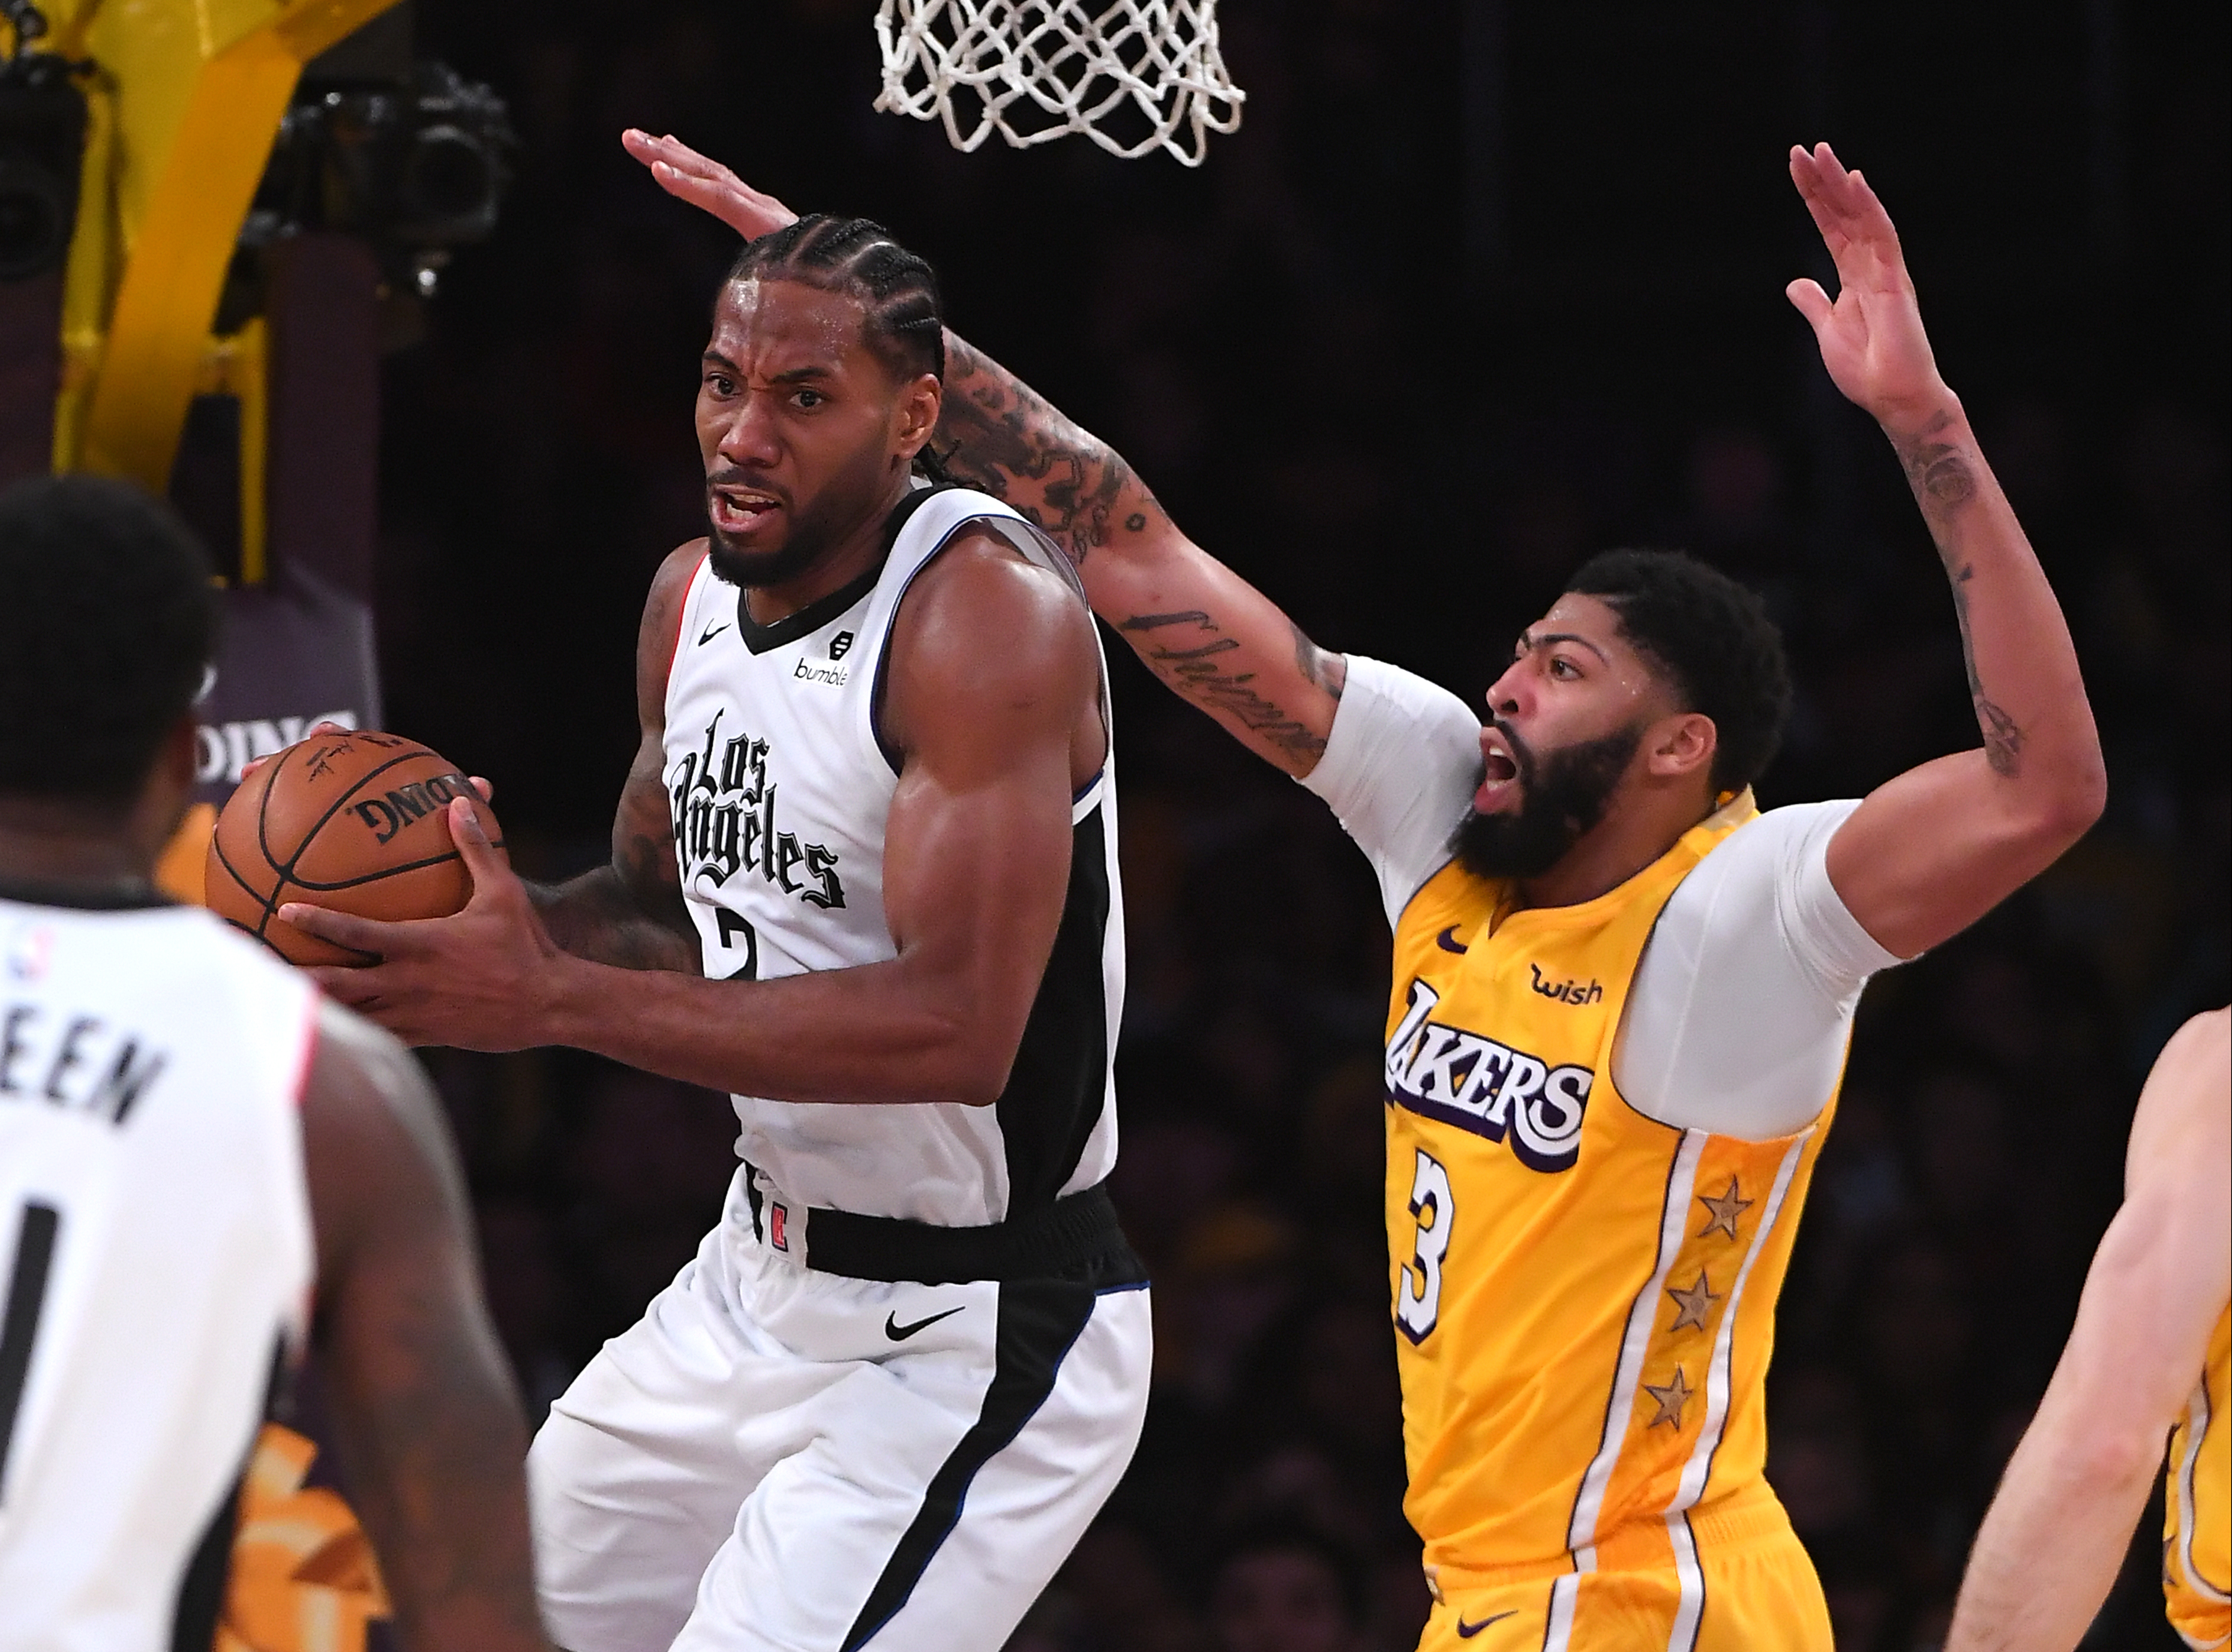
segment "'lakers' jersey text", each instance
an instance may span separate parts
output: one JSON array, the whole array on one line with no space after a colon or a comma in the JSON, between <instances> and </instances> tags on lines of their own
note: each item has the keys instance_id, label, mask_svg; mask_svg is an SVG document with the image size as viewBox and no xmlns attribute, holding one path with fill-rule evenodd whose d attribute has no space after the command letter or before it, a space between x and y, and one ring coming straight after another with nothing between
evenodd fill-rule
<instances>
[{"instance_id":1,"label":"'lakers' jersey text","mask_svg":"<svg viewBox=\"0 0 2232 1652\"><path fill-rule=\"evenodd\" d=\"M1606 896L1580 906L1506 911L1506 887L1448 865L1411 897L1396 924L1394 988L1386 1046L1388 1173L1386 1208L1411 1488L1405 1511L1424 1539L1429 1572L1446 1589L1540 1577L1550 1585L1547 1647L1565 1647L1593 1574L1657 1570L1681 1578L1670 1645L1690 1645L1703 1603L1698 1536L1716 1517L1781 1518L1763 1479L1763 1392L1775 1303L1833 1096L1814 1125L1786 1137L1756 1142L1658 1123L1630 1107L1613 1080L1613 1051L1632 980L1662 908L1684 877L1755 812L1748 794L1689 832L1661 859Z\"/></svg>"},{"instance_id":2,"label":"'lakers' jersey text","mask_svg":"<svg viewBox=\"0 0 2232 1652\"><path fill-rule=\"evenodd\" d=\"M2190 1647L2219 1649L2232 1642L2232 1306L2216 1323L2201 1378L2171 1435L2167 1468L2164 1579L2169 1620Z\"/></svg>"},{"instance_id":3,"label":"'lakers' jersey text","mask_svg":"<svg viewBox=\"0 0 2232 1652\"><path fill-rule=\"evenodd\" d=\"M0 889L0 1645L26 1652L142 1652L211 1644L232 1537L235 1495L283 1344L299 1338L315 1264L297 1104L312 1042L315 997L308 981L198 908L69 909L54 894Z\"/></svg>"}]
</instances>

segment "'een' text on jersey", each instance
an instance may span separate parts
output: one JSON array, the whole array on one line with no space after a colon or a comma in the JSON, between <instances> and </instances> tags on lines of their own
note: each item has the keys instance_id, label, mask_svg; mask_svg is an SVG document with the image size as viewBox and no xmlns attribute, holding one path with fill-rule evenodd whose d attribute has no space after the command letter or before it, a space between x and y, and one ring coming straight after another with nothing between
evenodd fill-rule
<instances>
[{"instance_id":1,"label":"'een' text on jersey","mask_svg":"<svg viewBox=\"0 0 2232 1652\"><path fill-rule=\"evenodd\" d=\"M137 1101L168 1064L165 1052L147 1047L139 1037L112 1028L97 1017L87 1014L63 1015L37 1003L0 1003L0 1101L42 1105L102 1118L121 1127Z\"/></svg>"}]
</instances>

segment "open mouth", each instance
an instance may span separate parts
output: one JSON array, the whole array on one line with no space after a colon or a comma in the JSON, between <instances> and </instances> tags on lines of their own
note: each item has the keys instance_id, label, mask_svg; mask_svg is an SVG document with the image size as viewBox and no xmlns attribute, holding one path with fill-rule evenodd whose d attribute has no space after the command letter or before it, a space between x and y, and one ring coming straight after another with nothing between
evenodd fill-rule
<instances>
[{"instance_id":1,"label":"open mouth","mask_svg":"<svg viewBox=\"0 0 2232 1652\"><path fill-rule=\"evenodd\" d=\"M1517 792L1521 778L1521 768L1501 731L1492 726L1483 729L1481 739L1484 776L1474 799L1475 809L1483 813L1490 812Z\"/></svg>"},{"instance_id":2,"label":"open mouth","mask_svg":"<svg viewBox=\"0 0 2232 1652\"><path fill-rule=\"evenodd\" d=\"M772 518L782 508L782 500L771 494L757 489L733 487L716 487L708 489L708 509L713 526L725 534L748 534Z\"/></svg>"}]
</instances>

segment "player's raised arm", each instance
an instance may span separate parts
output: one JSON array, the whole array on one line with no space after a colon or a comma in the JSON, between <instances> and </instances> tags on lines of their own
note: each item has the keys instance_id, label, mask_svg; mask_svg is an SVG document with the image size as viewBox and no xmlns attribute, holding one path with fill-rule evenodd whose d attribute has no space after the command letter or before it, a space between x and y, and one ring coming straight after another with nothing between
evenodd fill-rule
<instances>
[{"instance_id":1,"label":"player's raised arm","mask_svg":"<svg viewBox=\"0 0 2232 1652\"><path fill-rule=\"evenodd\" d=\"M1321 755L1346 672L1345 657L1320 649L1271 600L1182 534L1119 454L1045 402L1005 368L949 332L944 401L934 446L955 477L1009 502L1058 541L1076 567L1093 609L1170 688L1208 712L1251 749L1292 775L1307 775ZM623 144L668 192L712 214L749 239L794 221L791 210L677 139L629 131Z\"/></svg>"},{"instance_id":2,"label":"player's raised arm","mask_svg":"<svg viewBox=\"0 0 2232 1652\"><path fill-rule=\"evenodd\" d=\"M463 1185L433 1098L414 1066L392 1039L346 1012L326 1005L303 1101L304 1157L318 1252L315 1341L323 1361L352 1490L378 1555L404 1643L424 1652L548 1652L535 1604L525 1495L523 1418L481 1300Z\"/></svg>"},{"instance_id":3,"label":"player's raised arm","mask_svg":"<svg viewBox=\"0 0 2232 1652\"><path fill-rule=\"evenodd\" d=\"M1062 415L992 359L949 333L947 392L938 431L944 463L955 476L1013 504L1055 538L1073 560L1096 614L1115 630L1166 686L1209 713L1251 750L1292 775L1307 775L1322 755L1346 677L1346 658L1321 649L1267 596L1183 534L1118 453Z\"/></svg>"},{"instance_id":4,"label":"player's raised arm","mask_svg":"<svg viewBox=\"0 0 2232 1652\"><path fill-rule=\"evenodd\" d=\"M1812 280L1793 282L1788 294L1814 329L1825 365L1839 390L1878 420L1896 450L1950 578L1982 746L1925 764L1878 787L1844 824L1827 851L1827 871L1841 899L1870 935L1893 954L1910 957L1958 933L2052 863L2096 820L2105 802L2105 778L2099 741L2065 618L2018 522L1984 459L1961 404L1937 373L1897 236L1885 208L1859 173L1846 170L1826 145L1792 151L1790 171L1834 259L1840 291L1833 301Z\"/></svg>"},{"instance_id":5,"label":"player's raised arm","mask_svg":"<svg viewBox=\"0 0 2232 1652\"><path fill-rule=\"evenodd\" d=\"M2072 1334L2034 1421L2015 1450L1972 1551L1945 1652L2064 1652L2081 1640L2112 1586L2164 1458L2164 1438L2194 1390L2212 1330L2232 1298L2232 1045L2223 1009L2192 1020L2175 1036L2151 1073L2139 1103L2127 1162L2126 1199L2094 1255Z\"/></svg>"},{"instance_id":6,"label":"player's raised arm","mask_svg":"<svg viewBox=\"0 0 2232 1652\"><path fill-rule=\"evenodd\" d=\"M695 972L698 966L697 943L683 901L662 774L665 689L683 603L691 577L704 554L703 541L693 541L668 554L654 579L639 625L636 671L640 742L615 810L610 863L557 885L528 885L542 922L557 944L571 954L621 968Z\"/></svg>"}]
</instances>

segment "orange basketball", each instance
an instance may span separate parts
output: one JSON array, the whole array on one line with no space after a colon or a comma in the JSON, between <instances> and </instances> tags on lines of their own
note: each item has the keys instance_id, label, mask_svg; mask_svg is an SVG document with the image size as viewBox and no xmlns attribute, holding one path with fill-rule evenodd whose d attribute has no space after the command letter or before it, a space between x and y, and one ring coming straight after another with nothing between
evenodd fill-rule
<instances>
[{"instance_id":1,"label":"orange basketball","mask_svg":"<svg viewBox=\"0 0 2232 1652\"><path fill-rule=\"evenodd\" d=\"M425 746L393 734L361 730L313 736L282 752L237 788L219 817L206 859L205 901L211 909L296 964L366 965L377 959L307 934L276 917L279 906L296 900L388 922L441 917L460 910L471 894L471 878L451 839L446 820L449 800L470 795L499 853L503 841L493 815L455 766Z\"/></svg>"}]
</instances>

